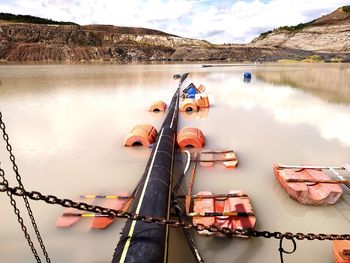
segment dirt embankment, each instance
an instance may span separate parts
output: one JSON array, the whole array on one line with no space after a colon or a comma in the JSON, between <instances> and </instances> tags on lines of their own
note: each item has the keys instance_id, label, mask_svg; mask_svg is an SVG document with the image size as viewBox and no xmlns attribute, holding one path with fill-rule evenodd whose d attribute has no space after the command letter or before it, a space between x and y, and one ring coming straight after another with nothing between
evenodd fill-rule
<instances>
[{"instance_id":1,"label":"dirt embankment","mask_svg":"<svg viewBox=\"0 0 350 263\"><path fill-rule=\"evenodd\" d=\"M118 62L137 61L260 61L275 61L281 59L292 59L301 60L316 53L293 48L247 45L213 45L206 41L179 37L156 30L141 28L121 27L106 25L90 25L86 26L72 25L57 25L14 23L2 22L0 26L0 61L31 61L48 62L55 61L59 62L76 61L114 61ZM336 55L323 53L319 55L325 59Z\"/></svg>"}]
</instances>

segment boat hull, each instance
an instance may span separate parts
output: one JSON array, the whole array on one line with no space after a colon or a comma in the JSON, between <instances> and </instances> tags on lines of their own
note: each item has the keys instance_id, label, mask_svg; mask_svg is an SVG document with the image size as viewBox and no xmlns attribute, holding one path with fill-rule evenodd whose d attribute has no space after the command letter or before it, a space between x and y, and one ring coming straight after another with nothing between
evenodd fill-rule
<instances>
[{"instance_id":1,"label":"boat hull","mask_svg":"<svg viewBox=\"0 0 350 263\"><path fill-rule=\"evenodd\" d=\"M330 180L331 178L321 170L311 169L298 169L282 168L275 164L273 168L275 176L277 180L288 194L292 198L301 203L307 205L330 205L336 203L342 194L342 188L338 184L316 183L293 182L293 183L285 181L288 179L303 179Z\"/></svg>"}]
</instances>

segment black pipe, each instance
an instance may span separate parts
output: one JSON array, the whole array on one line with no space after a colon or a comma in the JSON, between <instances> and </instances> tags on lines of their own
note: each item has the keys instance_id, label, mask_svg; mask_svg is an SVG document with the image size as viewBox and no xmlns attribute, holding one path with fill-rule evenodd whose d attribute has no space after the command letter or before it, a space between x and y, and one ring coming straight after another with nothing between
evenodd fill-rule
<instances>
[{"instance_id":1,"label":"black pipe","mask_svg":"<svg viewBox=\"0 0 350 263\"><path fill-rule=\"evenodd\" d=\"M179 104L179 97L180 87L182 83L187 77L188 73L182 75L177 89L173 97L166 117L161 128L147 165L136 192L134 200L131 206L130 212L142 215L157 217L169 218L170 211L171 183L175 152L175 145L177 128ZM167 262L168 237L168 227L163 225L151 224L140 221L127 220L122 232L121 237L115 250L112 262L150 262Z\"/></svg>"}]
</instances>

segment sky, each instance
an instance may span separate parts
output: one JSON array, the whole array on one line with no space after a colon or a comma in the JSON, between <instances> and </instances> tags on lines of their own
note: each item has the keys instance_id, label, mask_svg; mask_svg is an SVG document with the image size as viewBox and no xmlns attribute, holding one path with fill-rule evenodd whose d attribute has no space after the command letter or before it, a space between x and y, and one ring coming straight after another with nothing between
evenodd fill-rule
<instances>
[{"instance_id":1,"label":"sky","mask_svg":"<svg viewBox=\"0 0 350 263\"><path fill-rule=\"evenodd\" d=\"M71 21L82 25L91 24L109 24L121 26L129 26L151 28L184 37L207 40L212 43L220 44L227 43L247 43L263 32L282 26L307 22L333 11L339 7L350 4L350 0L217 0L129 0L125 1L117 0L0 0L0 12L30 15L61 21Z\"/></svg>"}]
</instances>

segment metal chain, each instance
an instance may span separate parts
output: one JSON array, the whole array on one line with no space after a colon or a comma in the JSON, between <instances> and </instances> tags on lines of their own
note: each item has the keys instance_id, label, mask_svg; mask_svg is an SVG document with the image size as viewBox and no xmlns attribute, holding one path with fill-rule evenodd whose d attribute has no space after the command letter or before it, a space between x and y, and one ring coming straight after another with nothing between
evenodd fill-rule
<instances>
[{"instance_id":1,"label":"metal chain","mask_svg":"<svg viewBox=\"0 0 350 263\"><path fill-rule=\"evenodd\" d=\"M6 148L10 155L10 159L12 163L14 172L15 172L17 181L18 181L19 187L23 189L24 191L24 187L22 183L21 177L18 170L18 166L17 166L15 161L15 157L12 152L12 147L10 143L9 142L9 137L7 133L5 128L6 128L5 124L2 119L2 114L0 111L0 127L3 133L3 139L5 140L6 144ZM47 263L51 262L51 261L47 252L40 233L37 225L32 211L30 205L26 196L22 196L26 207L35 232L39 243L45 257Z\"/></svg>"},{"instance_id":2,"label":"metal chain","mask_svg":"<svg viewBox=\"0 0 350 263\"><path fill-rule=\"evenodd\" d=\"M81 210L109 216L117 218L126 218L132 220L138 220L147 223L154 223L160 225L167 225L175 228L179 227L189 229L194 229L198 231L206 230L212 233L220 233L229 238L236 237L257 237L283 239L281 238L303 240L305 239L310 240L350 240L350 234L330 234L298 233L284 232L286 233L278 232L262 231L246 229L231 229L227 227L207 226L200 224L193 224L184 222L180 222L177 220L168 220L163 218L141 215L123 211L111 209L99 206L90 205L82 202L75 202L69 199L62 199L52 195L45 195L37 191L33 191L29 192L19 187L10 187L4 183L0 183L0 192L8 191L17 196L26 196L33 200L40 200L50 204L58 204L64 207L69 207Z\"/></svg>"},{"instance_id":3,"label":"metal chain","mask_svg":"<svg viewBox=\"0 0 350 263\"><path fill-rule=\"evenodd\" d=\"M28 233L26 226L25 226L19 210L17 207L16 201L14 199L12 195L11 191L7 190L7 195L9 196L11 205L13 206L14 212L16 214L17 218L18 221L21 226L21 228L24 233L26 239L31 249L33 254L37 261L37 262L41 262L40 258L36 250L29 234ZM0 166L0 176L2 180L2 184L8 186L8 182L5 178L5 174L3 169Z\"/></svg>"}]
</instances>

